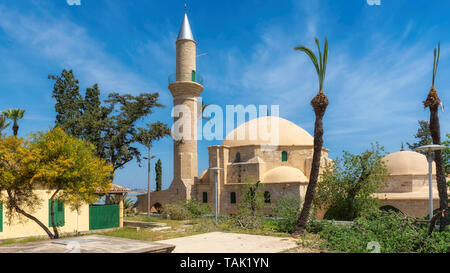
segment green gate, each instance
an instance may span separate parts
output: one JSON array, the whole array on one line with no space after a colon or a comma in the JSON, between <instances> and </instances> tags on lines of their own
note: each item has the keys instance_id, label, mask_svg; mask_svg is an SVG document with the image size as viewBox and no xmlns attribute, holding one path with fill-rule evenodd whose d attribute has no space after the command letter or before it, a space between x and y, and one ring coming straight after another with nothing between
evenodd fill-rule
<instances>
[{"instance_id":1,"label":"green gate","mask_svg":"<svg viewBox=\"0 0 450 273\"><path fill-rule=\"evenodd\" d=\"M120 226L120 210L119 205L90 205L89 210L89 226L90 230L106 229L111 228L115 228Z\"/></svg>"}]
</instances>

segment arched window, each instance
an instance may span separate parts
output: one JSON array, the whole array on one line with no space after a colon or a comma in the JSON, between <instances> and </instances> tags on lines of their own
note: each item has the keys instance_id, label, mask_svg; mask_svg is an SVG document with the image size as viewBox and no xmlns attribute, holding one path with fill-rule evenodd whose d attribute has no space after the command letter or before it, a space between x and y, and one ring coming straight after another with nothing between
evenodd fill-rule
<instances>
[{"instance_id":1,"label":"arched window","mask_svg":"<svg viewBox=\"0 0 450 273\"><path fill-rule=\"evenodd\" d=\"M240 152L237 152L235 156L235 158L234 162L236 163L241 162L241 157Z\"/></svg>"},{"instance_id":2,"label":"arched window","mask_svg":"<svg viewBox=\"0 0 450 273\"><path fill-rule=\"evenodd\" d=\"M271 203L271 197L270 192L266 191L264 193L264 202L267 203Z\"/></svg>"},{"instance_id":3,"label":"arched window","mask_svg":"<svg viewBox=\"0 0 450 273\"><path fill-rule=\"evenodd\" d=\"M230 202L231 204L235 204L236 202L236 192L231 192L230 195Z\"/></svg>"},{"instance_id":4,"label":"arched window","mask_svg":"<svg viewBox=\"0 0 450 273\"><path fill-rule=\"evenodd\" d=\"M288 153L286 151L282 151L282 156L281 154L282 162L287 162L288 160Z\"/></svg>"}]
</instances>

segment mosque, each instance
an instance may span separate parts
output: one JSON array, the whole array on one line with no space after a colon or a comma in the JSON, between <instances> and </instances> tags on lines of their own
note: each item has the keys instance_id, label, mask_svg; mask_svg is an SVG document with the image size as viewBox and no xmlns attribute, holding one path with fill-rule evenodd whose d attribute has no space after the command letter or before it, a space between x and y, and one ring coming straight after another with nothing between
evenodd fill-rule
<instances>
[{"instance_id":1,"label":"mosque","mask_svg":"<svg viewBox=\"0 0 450 273\"><path fill-rule=\"evenodd\" d=\"M196 65L196 42L193 36L186 12L176 42L176 77L171 80L168 87L173 97L174 106L181 106L193 113L187 123L191 128L189 137L180 141L174 141L173 181L167 190L152 192L150 199L152 211L156 212L160 206L182 200L192 199L215 206L217 197L219 214L233 214L237 212L242 186L251 181L259 181L264 185L265 213L271 214L271 207L278 199L289 194L296 194L303 200L308 185L313 153L313 137L306 131L297 125L285 119L274 116L265 116L243 123L227 135L221 145L209 147L209 167L198 176L197 155L197 146L198 98L203 90L202 82L197 74ZM387 208L394 208L412 216L421 217L428 215L428 164L425 156L415 152L401 151L384 157L388 171L385 188L376 194L380 201L380 206ZM142 212L147 211L147 195L138 195L138 209ZM328 157L328 149L322 148L321 168L332 161ZM251 133L262 127L268 129L270 137L255 136ZM434 205L436 209L439 205L436 181L434 176ZM327 211L319 211L317 217L322 218ZM181 118L181 115L174 118L174 124ZM215 183L217 175L217 195Z\"/></svg>"}]
</instances>

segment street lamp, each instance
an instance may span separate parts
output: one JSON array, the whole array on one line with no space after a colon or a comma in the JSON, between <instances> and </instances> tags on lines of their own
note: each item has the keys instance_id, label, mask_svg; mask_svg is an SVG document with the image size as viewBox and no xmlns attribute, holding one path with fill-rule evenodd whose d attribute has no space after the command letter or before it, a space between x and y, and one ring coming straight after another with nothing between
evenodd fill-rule
<instances>
[{"instance_id":1,"label":"street lamp","mask_svg":"<svg viewBox=\"0 0 450 273\"><path fill-rule=\"evenodd\" d=\"M431 220L433 216L433 189L432 184L433 180L432 171L432 164L434 160L434 153L432 152L439 150L443 150L447 148L446 146L441 145L437 145L431 144L433 145L427 145L421 146L415 149L417 151L425 151L428 163L429 173L429 209L430 211L429 215L429 219Z\"/></svg>"},{"instance_id":2,"label":"street lamp","mask_svg":"<svg viewBox=\"0 0 450 273\"><path fill-rule=\"evenodd\" d=\"M223 170L223 168L215 167L211 168L210 169L210 170L215 171L215 215L216 225L218 221L218 171Z\"/></svg>"}]
</instances>

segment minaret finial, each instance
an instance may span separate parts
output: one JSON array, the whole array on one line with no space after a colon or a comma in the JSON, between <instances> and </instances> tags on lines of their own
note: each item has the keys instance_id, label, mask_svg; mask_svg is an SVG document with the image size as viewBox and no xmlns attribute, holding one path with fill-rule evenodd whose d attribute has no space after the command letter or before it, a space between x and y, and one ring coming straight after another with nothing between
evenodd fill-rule
<instances>
[{"instance_id":1,"label":"minaret finial","mask_svg":"<svg viewBox=\"0 0 450 273\"><path fill-rule=\"evenodd\" d=\"M405 151L404 148L403 141L401 144L401 150L399 151Z\"/></svg>"},{"instance_id":2,"label":"minaret finial","mask_svg":"<svg viewBox=\"0 0 450 273\"><path fill-rule=\"evenodd\" d=\"M177 40L182 39L189 39L194 41L194 36L193 38L192 32L190 27L189 22L187 15L187 6L185 2L185 14L180 29Z\"/></svg>"}]
</instances>

